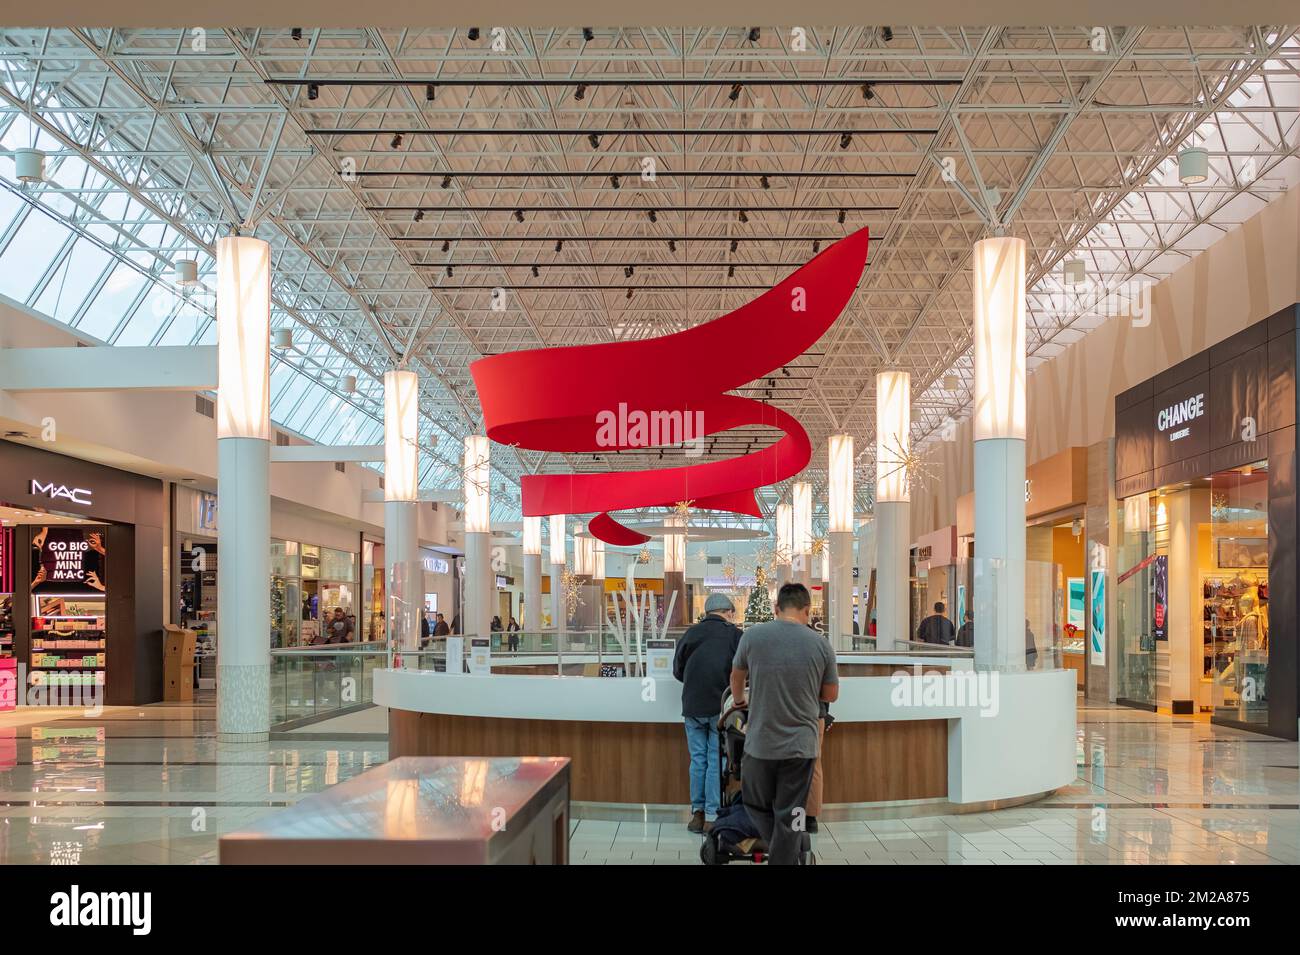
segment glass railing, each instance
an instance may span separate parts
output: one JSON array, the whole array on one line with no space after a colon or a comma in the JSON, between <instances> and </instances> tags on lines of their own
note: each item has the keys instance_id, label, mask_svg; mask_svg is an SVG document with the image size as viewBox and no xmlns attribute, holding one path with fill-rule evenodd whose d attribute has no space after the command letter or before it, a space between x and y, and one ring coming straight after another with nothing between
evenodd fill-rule
<instances>
[{"instance_id":1,"label":"glass railing","mask_svg":"<svg viewBox=\"0 0 1300 955\"><path fill-rule=\"evenodd\" d=\"M383 642L355 644L271 649L271 727L327 717L373 702L373 671L388 664L388 655Z\"/></svg>"}]
</instances>

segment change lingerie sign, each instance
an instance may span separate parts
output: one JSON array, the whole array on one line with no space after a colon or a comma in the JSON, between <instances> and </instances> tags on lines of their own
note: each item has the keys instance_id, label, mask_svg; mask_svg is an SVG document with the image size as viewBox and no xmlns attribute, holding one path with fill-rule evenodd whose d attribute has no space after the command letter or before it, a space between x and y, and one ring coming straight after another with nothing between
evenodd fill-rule
<instances>
[{"instance_id":1,"label":"change lingerie sign","mask_svg":"<svg viewBox=\"0 0 1300 955\"><path fill-rule=\"evenodd\" d=\"M1205 410L1205 393L1199 393L1158 411L1156 422L1157 430L1162 433L1169 432L1169 441L1176 441L1191 434L1190 422L1202 416Z\"/></svg>"}]
</instances>

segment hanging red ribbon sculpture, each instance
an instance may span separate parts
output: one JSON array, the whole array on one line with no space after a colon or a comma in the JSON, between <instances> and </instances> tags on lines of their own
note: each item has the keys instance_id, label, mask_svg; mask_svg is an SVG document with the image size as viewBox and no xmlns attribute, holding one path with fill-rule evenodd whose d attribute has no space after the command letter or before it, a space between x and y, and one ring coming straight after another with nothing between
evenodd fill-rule
<instances>
[{"instance_id":1,"label":"hanging red ribbon sculpture","mask_svg":"<svg viewBox=\"0 0 1300 955\"><path fill-rule=\"evenodd\" d=\"M732 312L685 331L651 339L511 352L480 359L470 366L480 399L488 436L495 442L536 450L579 453L643 450L684 440L688 443L747 424L781 429L786 434L767 448L731 459L665 469L594 474L533 475L522 478L522 508L525 516L598 513L589 523L590 533L611 545L632 546L650 539L614 520L607 512L642 507L666 507L689 500L692 507L761 516L753 491L800 473L811 459L811 442L796 418L766 403L725 393L767 375L801 355L826 332L850 300L866 262L869 235L865 228L835 243L763 295Z\"/></svg>"}]
</instances>

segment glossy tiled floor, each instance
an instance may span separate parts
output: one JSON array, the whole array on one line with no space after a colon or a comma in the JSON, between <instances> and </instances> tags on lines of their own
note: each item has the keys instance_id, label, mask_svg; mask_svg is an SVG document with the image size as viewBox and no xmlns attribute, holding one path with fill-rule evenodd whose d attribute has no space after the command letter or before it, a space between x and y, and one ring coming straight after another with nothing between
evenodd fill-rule
<instances>
[{"instance_id":1,"label":"glossy tiled floor","mask_svg":"<svg viewBox=\"0 0 1300 955\"><path fill-rule=\"evenodd\" d=\"M1082 708L1079 716L1080 777L1070 788L1028 807L988 813L886 820L824 821L814 845L820 864L1031 864L1300 863L1300 794L1296 743L1120 708ZM259 745L222 746L215 741L212 706L165 704L141 708L113 708L91 721L65 711L30 710L0 715L0 863L185 863L214 861L217 836L386 759L385 742L365 737L308 738L309 734ZM699 839L677 823L584 820L575 822L570 857L577 864L698 864Z\"/></svg>"}]
</instances>

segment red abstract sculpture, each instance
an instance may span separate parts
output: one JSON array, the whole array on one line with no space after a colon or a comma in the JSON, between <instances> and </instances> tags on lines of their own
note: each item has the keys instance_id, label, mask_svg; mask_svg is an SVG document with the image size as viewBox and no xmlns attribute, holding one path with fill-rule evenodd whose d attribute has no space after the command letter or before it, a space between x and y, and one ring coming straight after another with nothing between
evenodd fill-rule
<instances>
[{"instance_id":1,"label":"red abstract sculpture","mask_svg":"<svg viewBox=\"0 0 1300 955\"><path fill-rule=\"evenodd\" d=\"M650 539L610 518L608 511L691 502L692 507L761 516L753 491L800 473L811 459L811 443L805 430L793 416L760 401L724 393L770 374L803 353L828 330L853 295L866 261L869 234L865 228L835 243L767 292L731 313L685 331L650 339L511 352L480 359L470 366L480 399L488 436L494 441L535 450L582 453L642 450L680 441L695 442L709 435L750 424L783 429L785 436L764 449L727 460L656 470L585 474L533 475L522 478L524 515L598 513L589 523L590 533L610 544L629 547Z\"/></svg>"}]
</instances>

